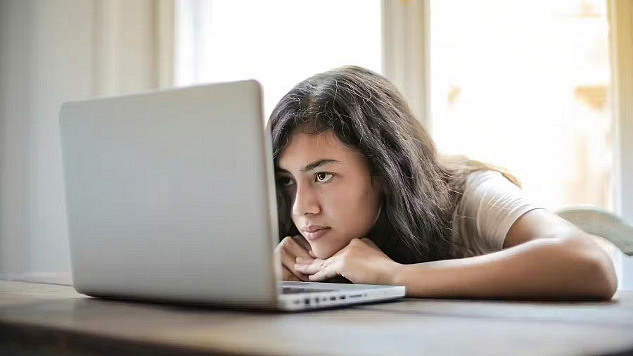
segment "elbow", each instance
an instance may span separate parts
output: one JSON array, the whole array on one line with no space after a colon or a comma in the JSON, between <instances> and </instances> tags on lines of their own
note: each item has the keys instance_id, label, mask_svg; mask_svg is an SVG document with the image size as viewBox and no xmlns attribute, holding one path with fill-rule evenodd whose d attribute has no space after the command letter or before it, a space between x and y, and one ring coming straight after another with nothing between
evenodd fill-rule
<instances>
[{"instance_id":1,"label":"elbow","mask_svg":"<svg viewBox=\"0 0 633 356\"><path fill-rule=\"evenodd\" d=\"M595 282L595 298L603 300L610 300L617 291L618 283L617 276L611 258L604 252L600 250L589 264L593 265L592 270L593 279Z\"/></svg>"},{"instance_id":2,"label":"elbow","mask_svg":"<svg viewBox=\"0 0 633 356\"><path fill-rule=\"evenodd\" d=\"M587 262L588 266L587 270L591 280L589 293L591 297L602 300L610 300L613 296L618 288L618 279L615 273L615 269L611 260L607 254L601 251L600 256L596 256L592 258Z\"/></svg>"},{"instance_id":3,"label":"elbow","mask_svg":"<svg viewBox=\"0 0 633 356\"><path fill-rule=\"evenodd\" d=\"M582 282L582 290L581 294L586 297L599 300L610 300L616 292L618 285L617 277L613 263L608 254L604 251L587 236L574 239L570 241L574 246L573 250L575 251L576 259L579 268L578 271L581 272L579 277Z\"/></svg>"}]
</instances>

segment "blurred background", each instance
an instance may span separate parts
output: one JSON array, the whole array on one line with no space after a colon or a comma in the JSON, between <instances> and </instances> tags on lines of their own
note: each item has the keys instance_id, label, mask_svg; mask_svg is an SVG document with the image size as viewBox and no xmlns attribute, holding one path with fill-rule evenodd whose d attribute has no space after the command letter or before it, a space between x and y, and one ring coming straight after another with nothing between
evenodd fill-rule
<instances>
[{"instance_id":1,"label":"blurred background","mask_svg":"<svg viewBox=\"0 0 633 356\"><path fill-rule=\"evenodd\" d=\"M507 168L522 181L524 190L536 203L553 210L579 204L592 204L633 221L633 150L629 139L633 134L633 67L633 6L630 0L539 0L528 2L490 0L482 2L463 0L107 0L0 0L0 274L66 281L70 270L57 115L61 102L223 81L255 78L263 84L266 117L284 93L312 74L347 64L360 65L385 75L400 88L420 121L427 127L442 154L462 154Z\"/></svg>"}]
</instances>

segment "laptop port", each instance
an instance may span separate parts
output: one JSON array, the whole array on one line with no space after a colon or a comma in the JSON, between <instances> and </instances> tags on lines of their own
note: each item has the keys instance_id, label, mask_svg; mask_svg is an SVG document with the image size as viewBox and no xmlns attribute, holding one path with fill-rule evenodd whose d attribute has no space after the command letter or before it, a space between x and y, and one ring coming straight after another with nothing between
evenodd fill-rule
<instances>
[{"instance_id":1,"label":"laptop port","mask_svg":"<svg viewBox=\"0 0 633 356\"><path fill-rule=\"evenodd\" d=\"M346 299L346 296L341 296L338 298L342 300Z\"/></svg>"},{"instance_id":2,"label":"laptop port","mask_svg":"<svg viewBox=\"0 0 633 356\"><path fill-rule=\"evenodd\" d=\"M305 298L304 302L306 302L303 304L307 305L310 305L310 299L309 298Z\"/></svg>"},{"instance_id":3,"label":"laptop port","mask_svg":"<svg viewBox=\"0 0 633 356\"><path fill-rule=\"evenodd\" d=\"M334 297L333 295L331 298L330 296L330 301L335 301L336 299L335 295Z\"/></svg>"}]
</instances>

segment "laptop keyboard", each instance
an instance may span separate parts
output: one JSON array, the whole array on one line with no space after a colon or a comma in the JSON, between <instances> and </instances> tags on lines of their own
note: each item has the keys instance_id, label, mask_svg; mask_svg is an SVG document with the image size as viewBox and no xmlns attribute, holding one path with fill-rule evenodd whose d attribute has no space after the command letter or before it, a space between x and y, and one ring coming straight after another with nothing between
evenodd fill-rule
<instances>
[{"instance_id":1,"label":"laptop keyboard","mask_svg":"<svg viewBox=\"0 0 633 356\"><path fill-rule=\"evenodd\" d=\"M310 288L290 287L286 287L282 288L282 294L290 294L309 293L330 292L335 291L337 290L332 289L322 289Z\"/></svg>"}]
</instances>

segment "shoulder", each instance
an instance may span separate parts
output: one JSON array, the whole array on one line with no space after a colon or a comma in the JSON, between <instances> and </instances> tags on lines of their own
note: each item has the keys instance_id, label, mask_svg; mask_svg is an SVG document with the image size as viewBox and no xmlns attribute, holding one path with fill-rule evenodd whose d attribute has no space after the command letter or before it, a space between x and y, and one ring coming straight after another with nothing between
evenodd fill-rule
<instances>
[{"instance_id":1,"label":"shoulder","mask_svg":"<svg viewBox=\"0 0 633 356\"><path fill-rule=\"evenodd\" d=\"M462 203L476 203L478 204L492 200L497 201L500 199L514 199L525 198L523 191L516 185L503 176L500 172L488 170L483 171L477 171L472 173L467 177L462 197Z\"/></svg>"},{"instance_id":2,"label":"shoulder","mask_svg":"<svg viewBox=\"0 0 633 356\"><path fill-rule=\"evenodd\" d=\"M521 189L511 182L500 173L501 172L490 170L480 170L469 174L466 181L466 186L465 190L471 189L476 189L482 187L500 186L505 186L509 185L518 189Z\"/></svg>"},{"instance_id":3,"label":"shoulder","mask_svg":"<svg viewBox=\"0 0 633 356\"><path fill-rule=\"evenodd\" d=\"M496 171L485 170L471 173L467 178L462 197L456 207L453 217L453 229L459 240L464 241L466 245L471 246L471 255L479 254L501 250L507 233L512 225L520 216L533 209L538 208L524 194L520 188L511 182L500 173Z\"/></svg>"}]
</instances>

